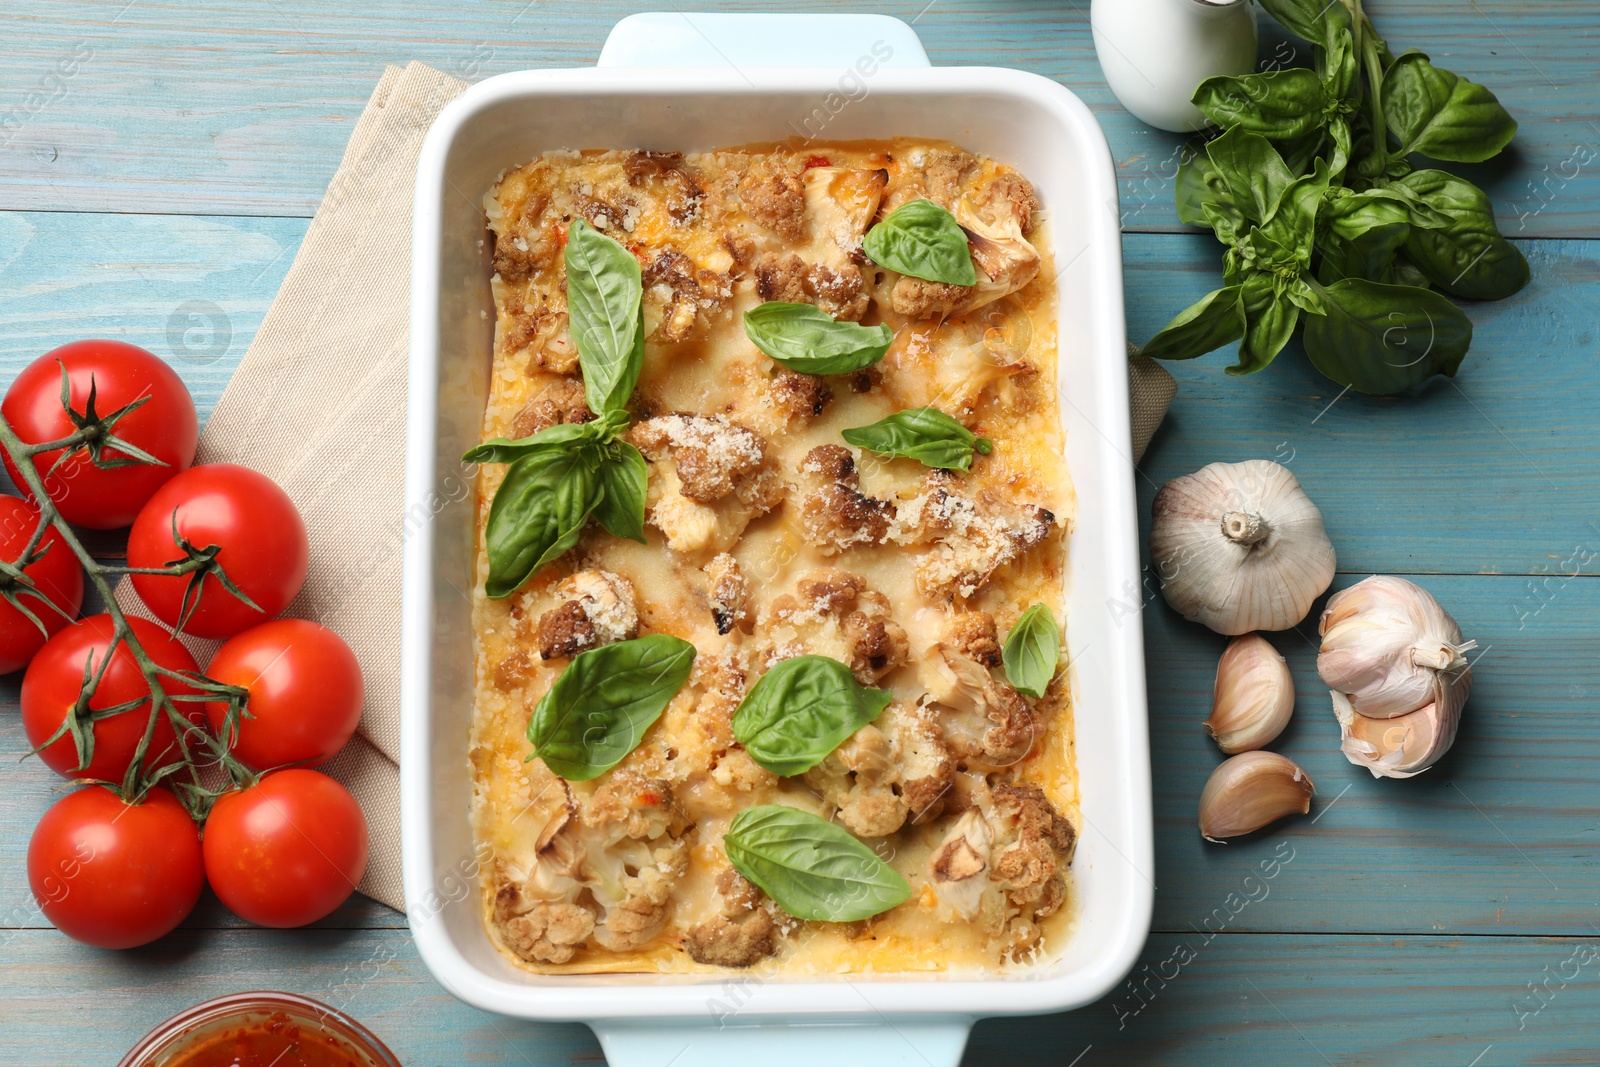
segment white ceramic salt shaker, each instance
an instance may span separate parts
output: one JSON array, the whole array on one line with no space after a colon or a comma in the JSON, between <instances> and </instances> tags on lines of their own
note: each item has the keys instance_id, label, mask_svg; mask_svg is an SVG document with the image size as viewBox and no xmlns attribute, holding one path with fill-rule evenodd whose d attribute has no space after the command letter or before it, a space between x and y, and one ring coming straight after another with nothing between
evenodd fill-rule
<instances>
[{"instance_id":1,"label":"white ceramic salt shaker","mask_svg":"<svg viewBox=\"0 0 1600 1067\"><path fill-rule=\"evenodd\" d=\"M1190 100L1200 82L1211 76L1244 74L1255 70L1257 47L1255 12L1250 0L1091 0L1091 22L1096 52L1107 82L1119 101L1140 120L1163 130L1185 132L1199 129L1207 122Z\"/></svg>"}]
</instances>

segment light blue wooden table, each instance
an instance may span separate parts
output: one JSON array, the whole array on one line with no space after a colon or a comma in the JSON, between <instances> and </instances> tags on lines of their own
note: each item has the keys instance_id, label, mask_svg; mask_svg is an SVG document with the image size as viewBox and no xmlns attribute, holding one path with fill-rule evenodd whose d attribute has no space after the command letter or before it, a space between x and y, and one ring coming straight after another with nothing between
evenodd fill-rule
<instances>
[{"instance_id":1,"label":"light blue wooden table","mask_svg":"<svg viewBox=\"0 0 1600 1067\"><path fill-rule=\"evenodd\" d=\"M1600 962L1581 964L1600 933L1600 377L1600 12L1591 0L1498 3L1372 0L1366 6L1396 49L1414 47L1492 87L1523 125L1511 152L1472 171L1533 266L1533 283L1510 301L1471 308L1477 338L1459 377L1404 401L1342 397L1296 357L1250 380L1227 379L1224 355L1174 368L1183 392L1138 473L1144 506L1162 482L1210 461L1270 456L1290 465L1322 508L1340 556L1340 587L1373 572L1407 573L1436 593L1483 649L1459 741L1443 764L1412 782L1373 781L1338 755L1336 723L1315 674L1313 627L1279 637L1302 697L1281 749L1306 765L1321 790L1314 815L1261 840L1205 847L1194 830L1195 799L1217 756L1201 730L1221 638L1183 623L1145 590L1158 843L1156 926L1132 984L1077 1014L979 1024L967 1055L969 1064L1600 1064ZM296 0L228 0L202 5L156 0L14 0L0 15L0 380L50 347L81 336L120 336L174 360L206 414L236 365L285 271L383 63L419 59L469 80L520 67L591 64L611 23L634 9L612 0L394 0L379 6ZM113 955L74 944L48 927L27 895L23 853L56 781L35 761L0 763L0 1064L42 1067L112 1063L146 1029L186 1004L229 991L276 987L320 997L360 1016L412 1067L598 1062L600 1053L585 1027L531 1025L485 1015L454 1000L421 968L399 915L358 898L313 930L273 932L244 928L208 899L180 932L145 950ZM915 23L935 63L1016 65L1057 79L1087 99L1108 131L1121 174L1130 338L1145 340L1171 315L1217 283L1216 244L1176 223L1170 199L1175 137L1143 129L1111 100L1094 60L1084 0L891 0L881 9ZM0 750L24 752L13 678L0 688ZM1268 882L1245 879L1268 854L1291 857ZM850 5L804 0L784 7L833 11Z\"/></svg>"}]
</instances>

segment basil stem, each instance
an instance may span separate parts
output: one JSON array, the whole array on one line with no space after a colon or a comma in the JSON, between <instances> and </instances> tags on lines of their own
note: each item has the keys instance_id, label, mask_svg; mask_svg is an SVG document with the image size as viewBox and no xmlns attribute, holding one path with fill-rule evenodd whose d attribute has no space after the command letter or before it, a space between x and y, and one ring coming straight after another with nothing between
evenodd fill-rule
<instances>
[{"instance_id":1,"label":"basil stem","mask_svg":"<svg viewBox=\"0 0 1600 1067\"><path fill-rule=\"evenodd\" d=\"M743 322L746 335L763 353L790 370L814 375L851 373L872 366L883 359L893 339L893 332L886 324L869 327L852 322L841 322L811 304L768 301L744 313Z\"/></svg>"},{"instance_id":2,"label":"basil stem","mask_svg":"<svg viewBox=\"0 0 1600 1067\"><path fill-rule=\"evenodd\" d=\"M949 284L971 286L978 282L965 232L950 211L929 200L921 199L907 202L866 232L862 247L872 262L914 278Z\"/></svg>"},{"instance_id":3,"label":"basil stem","mask_svg":"<svg viewBox=\"0 0 1600 1067\"><path fill-rule=\"evenodd\" d=\"M1057 672L1061 643L1060 631L1051 612L1044 604L1034 604L1021 615L1007 636L1002 649L1002 660L1007 678L1014 689L1036 698L1042 697Z\"/></svg>"},{"instance_id":4,"label":"basil stem","mask_svg":"<svg viewBox=\"0 0 1600 1067\"><path fill-rule=\"evenodd\" d=\"M757 763L779 776L795 776L813 768L860 728L876 719L892 699L890 692L861 686L845 664L825 656L805 655L781 661L756 681L732 715L733 734Z\"/></svg>"},{"instance_id":5,"label":"basil stem","mask_svg":"<svg viewBox=\"0 0 1600 1067\"><path fill-rule=\"evenodd\" d=\"M835 824L795 808L779 805L762 805L739 812L724 837L724 851L731 864L789 914L802 920L848 922L871 918L910 899L911 891L904 878L859 840Z\"/></svg>"},{"instance_id":6,"label":"basil stem","mask_svg":"<svg viewBox=\"0 0 1600 1067\"><path fill-rule=\"evenodd\" d=\"M843 430L841 435L846 442L890 458L907 458L916 460L932 468L970 470L974 452L987 455L993 451L993 444L989 439L978 437L952 417L931 406L899 411L874 424Z\"/></svg>"},{"instance_id":7,"label":"basil stem","mask_svg":"<svg viewBox=\"0 0 1600 1067\"><path fill-rule=\"evenodd\" d=\"M670 635L654 634L593 649L575 656L535 708L527 730L536 755L557 775L572 781L587 781L611 769L637 747L649 727L654 724L688 678L697 652L692 644Z\"/></svg>"}]
</instances>

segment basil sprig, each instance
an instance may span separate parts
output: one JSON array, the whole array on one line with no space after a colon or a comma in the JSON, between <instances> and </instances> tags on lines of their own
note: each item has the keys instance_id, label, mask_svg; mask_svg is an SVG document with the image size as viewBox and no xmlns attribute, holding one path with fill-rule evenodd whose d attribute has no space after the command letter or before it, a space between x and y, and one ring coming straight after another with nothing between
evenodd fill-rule
<instances>
[{"instance_id":1,"label":"basil sprig","mask_svg":"<svg viewBox=\"0 0 1600 1067\"><path fill-rule=\"evenodd\" d=\"M933 468L967 470L971 467L974 451L986 455L993 451L993 443L989 439L978 437L952 417L933 407L902 410L868 426L843 430L841 435L846 442L890 458L911 458Z\"/></svg>"},{"instance_id":2,"label":"basil sprig","mask_svg":"<svg viewBox=\"0 0 1600 1067\"><path fill-rule=\"evenodd\" d=\"M739 812L724 837L724 850L731 864L789 914L801 920L848 922L869 918L907 901L912 893L904 878L859 840L835 824L795 808L779 805L762 805Z\"/></svg>"},{"instance_id":3,"label":"basil sprig","mask_svg":"<svg viewBox=\"0 0 1600 1067\"><path fill-rule=\"evenodd\" d=\"M1241 341L1234 375L1266 368L1299 329L1314 366L1338 383L1375 395L1403 392L1437 374L1454 375L1470 345L1471 323L1461 309L1431 290L1474 299L1499 299L1518 291L1530 277L1526 259L1498 230L1489 198L1468 181L1442 171L1413 169L1412 154L1453 162L1478 162L1497 155L1516 133L1516 123L1488 89L1432 64L1422 52L1395 57L1353 0L1262 0L1262 6L1285 27L1313 42L1314 67L1208 79L1197 88L1193 102L1225 132L1208 143L1194 143L1179 167L1175 193L1180 220L1209 226L1224 245L1224 285L1178 315L1143 350L1162 359L1190 359L1232 342Z\"/></svg>"},{"instance_id":4,"label":"basil sprig","mask_svg":"<svg viewBox=\"0 0 1600 1067\"><path fill-rule=\"evenodd\" d=\"M697 652L692 644L670 635L656 634L594 648L575 656L532 712L527 734L536 755L556 774L571 781L586 781L608 771L634 750L688 678Z\"/></svg>"},{"instance_id":5,"label":"basil sprig","mask_svg":"<svg viewBox=\"0 0 1600 1067\"><path fill-rule=\"evenodd\" d=\"M883 359L893 339L893 331L886 325L867 326L838 320L811 304L768 301L744 313L743 322L746 335L762 352L790 370L815 375L851 373L872 366Z\"/></svg>"},{"instance_id":6,"label":"basil sprig","mask_svg":"<svg viewBox=\"0 0 1600 1067\"><path fill-rule=\"evenodd\" d=\"M863 687L844 664L826 656L804 655L781 661L756 681L732 715L732 726L735 737L759 765L780 776L800 775L823 761L840 744L865 725L875 720L893 698L888 691Z\"/></svg>"},{"instance_id":7,"label":"basil sprig","mask_svg":"<svg viewBox=\"0 0 1600 1067\"><path fill-rule=\"evenodd\" d=\"M904 204L866 232L862 248L873 262L902 274L929 281L968 286L976 285L977 279L965 231L949 211L929 200L919 199Z\"/></svg>"},{"instance_id":8,"label":"basil sprig","mask_svg":"<svg viewBox=\"0 0 1600 1067\"><path fill-rule=\"evenodd\" d=\"M1056 673L1059 661L1061 636L1053 615L1044 604L1034 604L1021 615L1007 636L1002 649L1002 659L1007 679L1015 689L1037 699L1042 697Z\"/></svg>"},{"instance_id":9,"label":"basil sprig","mask_svg":"<svg viewBox=\"0 0 1600 1067\"><path fill-rule=\"evenodd\" d=\"M639 451L622 437L631 422L625 406L638 380L643 358L641 269L632 254L579 219L571 224L565 256L570 326L584 380L585 400L595 418L587 423L554 425L523 439L496 438L472 448L462 457L468 462L510 464L491 506L485 531L489 573L484 589L491 598L507 597L539 569L575 546L591 516L615 536L644 543L647 464Z\"/></svg>"}]
</instances>

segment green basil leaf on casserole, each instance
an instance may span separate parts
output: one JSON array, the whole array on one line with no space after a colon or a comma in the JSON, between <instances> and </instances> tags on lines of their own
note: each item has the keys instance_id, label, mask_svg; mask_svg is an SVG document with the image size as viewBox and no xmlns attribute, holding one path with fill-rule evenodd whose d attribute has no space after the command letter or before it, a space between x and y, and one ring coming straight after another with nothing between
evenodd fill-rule
<instances>
[{"instance_id":1,"label":"green basil leaf on casserole","mask_svg":"<svg viewBox=\"0 0 1600 1067\"><path fill-rule=\"evenodd\" d=\"M796 776L812 768L860 728L876 719L892 699L890 692L860 686L847 666L835 659L817 655L806 655L780 661L753 685L731 717L734 735L758 764L780 776Z\"/></svg>"},{"instance_id":2,"label":"green basil leaf on casserole","mask_svg":"<svg viewBox=\"0 0 1600 1067\"><path fill-rule=\"evenodd\" d=\"M743 318L745 334L756 346L775 361L793 371L816 375L849 373L867 368L882 360L893 340L893 331L886 325L867 326L838 320L811 304L768 301L746 312Z\"/></svg>"},{"instance_id":3,"label":"green basil leaf on casserole","mask_svg":"<svg viewBox=\"0 0 1600 1067\"><path fill-rule=\"evenodd\" d=\"M571 781L587 781L611 769L637 747L649 727L655 723L689 676L696 653L694 645L670 635L656 634L594 648L575 656L535 708L527 730L536 755L556 774Z\"/></svg>"},{"instance_id":4,"label":"green basil leaf on casserole","mask_svg":"<svg viewBox=\"0 0 1600 1067\"><path fill-rule=\"evenodd\" d=\"M641 267L635 257L622 246L578 218L569 227L565 259L570 334L579 354L587 405L597 414L625 406L639 377L643 358L642 295Z\"/></svg>"},{"instance_id":5,"label":"green basil leaf on casserole","mask_svg":"<svg viewBox=\"0 0 1600 1067\"><path fill-rule=\"evenodd\" d=\"M912 893L904 878L859 840L835 824L795 808L779 805L764 805L743 810L734 819L724 838L724 850L731 864L789 914L801 920L848 922L869 918L907 901Z\"/></svg>"},{"instance_id":6,"label":"green basil leaf on casserole","mask_svg":"<svg viewBox=\"0 0 1600 1067\"><path fill-rule=\"evenodd\" d=\"M565 451L601 441L609 434L609 426L600 419L589 422L553 425L528 437L515 439L495 438L482 443L467 451L462 457L464 462L481 463L511 463L524 456L540 451Z\"/></svg>"},{"instance_id":7,"label":"green basil leaf on casserole","mask_svg":"<svg viewBox=\"0 0 1600 1067\"><path fill-rule=\"evenodd\" d=\"M965 232L951 213L930 200L920 199L904 204L866 232L862 248L873 262L902 274L929 281L966 286L976 285L977 277Z\"/></svg>"},{"instance_id":8,"label":"green basil leaf on casserole","mask_svg":"<svg viewBox=\"0 0 1600 1067\"><path fill-rule=\"evenodd\" d=\"M598 472L602 459L593 445L533 451L512 462L491 504L485 534L489 573L484 587L488 596L498 599L510 595L534 572L575 545L590 516L602 501Z\"/></svg>"},{"instance_id":9,"label":"green basil leaf on casserole","mask_svg":"<svg viewBox=\"0 0 1600 1067\"><path fill-rule=\"evenodd\" d=\"M1057 672L1061 643L1060 631L1051 612L1042 604L1035 604L1024 612L1008 634L1002 649L1002 659L1007 679L1015 689L1037 699L1042 696Z\"/></svg>"},{"instance_id":10,"label":"green basil leaf on casserole","mask_svg":"<svg viewBox=\"0 0 1600 1067\"><path fill-rule=\"evenodd\" d=\"M874 424L844 430L841 435L846 442L890 458L911 458L932 468L970 470L974 451L986 455L993 451L993 443L987 439L978 437L950 416L931 406L899 411Z\"/></svg>"},{"instance_id":11,"label":"green basil leaf on casserole","mask_svg":"<svg viewBox=\"0 0 1600 1067\"><path fill-rule=\"evenodd\" d=\"M644 529L648 466L638 448L627 442L617 441L610 446L610 454L599 472L603 499L593 515L607 531L618 537L646 544Z\"/></svg>"}]
</instances>

